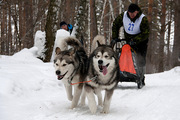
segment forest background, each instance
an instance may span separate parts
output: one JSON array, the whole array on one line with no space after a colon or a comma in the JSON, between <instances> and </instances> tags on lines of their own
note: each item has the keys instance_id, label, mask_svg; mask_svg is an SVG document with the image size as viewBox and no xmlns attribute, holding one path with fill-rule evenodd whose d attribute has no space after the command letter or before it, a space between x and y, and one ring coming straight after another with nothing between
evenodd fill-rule
<instances>
[{"instance_id":1,"label":"forest background","mask_svg":"<svg viewBox=\"0 0 180 120\"><path fill-rule=\"evenodd\" d=\"M98 34L104 35L107 40L107 44L111 41L112 25L113 20L121 13L125 11L128 7L130 3L134 3L138 4L141 8L143 12L148 18L149 23L150 27L150 33L148 47L147 60L146 73L151 73L162 72L170 69L176 66L180 66L180 21L180 0L111 0L54 0L0 0L0 55L12 55L17 52L25 48L30 48L34 46L34 40L35 34L38 30L45 31L46 35L46 56L44 60L45 62L49 61L51 56L55 38L56 31L60 28L59 24L62 20L73 25L76 30L76 34L75 35L78 39L83 40L85 49L90 52L90 45L94 37ZM120 37L124 36L122 29L120 32Z\"/></svg>"}]
</instances>

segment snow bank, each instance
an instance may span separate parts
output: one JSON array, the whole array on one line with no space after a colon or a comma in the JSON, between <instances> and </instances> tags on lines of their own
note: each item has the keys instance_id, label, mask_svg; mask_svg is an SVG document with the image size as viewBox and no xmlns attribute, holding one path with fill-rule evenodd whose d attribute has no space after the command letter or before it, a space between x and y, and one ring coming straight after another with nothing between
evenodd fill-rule
<instances>
[{"instance_id":1,"label":"snow bank","mask_svg":"<svg viewBox=\"0 0 180 120\"><path fill-rule=\"evenodd\" d=\"M37 57L44 59L45 59L45 54L44 56L45 48L45 32L43 32L39 30L38 30L35 35L34 44L34 46L38 48L37 55Z\"/></svg>"}]
</instances>

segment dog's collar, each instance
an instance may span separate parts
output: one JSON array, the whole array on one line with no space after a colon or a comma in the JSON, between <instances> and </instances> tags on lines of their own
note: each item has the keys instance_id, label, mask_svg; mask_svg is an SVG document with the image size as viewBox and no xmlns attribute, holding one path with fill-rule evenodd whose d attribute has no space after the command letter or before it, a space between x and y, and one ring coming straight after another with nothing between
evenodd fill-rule
<instances>
[{"instance_id":1,"label":"dog's collar","mask_svg":"<svg viewBox=\"0 0 180 120\"><path fill-rule=\"evenodd\" d=\"M68 79L68 83L71 84L72 80L73 80L74 76L78 69L74 69L73 73L69 76L72 77ZM78 66L78 68L79 68L79 67Z\"/></svg>"},{"instance_id":2,"label":"dog's collar","mask_svg":"<svg viewBox=\"0 0 180 120\"><path fill-rule=\"evenodd\" d=\"M79 69L82 64L82 62L78 54L77 55L79 58L79 64L77 68L75 69L74 70L72 74L70 75L71 77L72 78L68 79L69 84L72 84L72 79L73 81L74 76Z\"/></svg>"},{"instance_id":3,"label":"dog's collar","mask_svg":"<svg viewBox=\"0 0 180 120\"><path fill-rule=\"evenodd\" d=\"M71 84L74 77L74 76L80 67L80 65L77 65L79 66L75 69L74 70L72 74L69 76L72 77L68 79L68 83Z\"/></svg>"}]
</instances>

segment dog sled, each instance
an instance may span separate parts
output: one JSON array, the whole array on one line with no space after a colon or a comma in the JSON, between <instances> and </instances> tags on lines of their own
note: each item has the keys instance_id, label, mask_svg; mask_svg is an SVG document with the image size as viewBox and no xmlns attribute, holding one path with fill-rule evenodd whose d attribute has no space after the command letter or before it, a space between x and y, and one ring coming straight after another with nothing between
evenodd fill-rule
<instances>
[{"instance_id":1,"label":"dog sled","mask_svg":"<svg viewBox=\"0 0 180 120\"><path fill-rule=\"evenodd\" d=\"M115 50L117 53L119 57L119 63L120 77L119 81L122 82L133 82L137 83L138 90L139 88L140 90L143 86L143 82L144 78L143 69L144 68L140 67L138 57L139 57L136 52L136 51L133 50L130 45L126 43L125 39L118 39L118 41L116 41L115 46Z\"/></svg>"}]
</instances>

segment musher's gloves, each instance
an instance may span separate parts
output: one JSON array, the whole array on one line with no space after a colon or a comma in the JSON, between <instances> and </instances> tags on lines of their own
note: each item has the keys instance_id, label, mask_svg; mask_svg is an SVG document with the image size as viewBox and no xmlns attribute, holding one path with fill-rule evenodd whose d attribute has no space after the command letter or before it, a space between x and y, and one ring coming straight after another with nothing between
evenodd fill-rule
<instances>
[{"instance_id":1,"label":"musher's gloves","mask_svg":"<svg viewBox=\"0 0 180 120\"><path fill-rule=\"evenodd\" d=\"M129 43L130 46L132 46L136 45L136 41L135 43L133 39L131 39Z\"/></svg>"},{"instance_id":2,"label":"musher's gloves","mask_svg":"<svg viewBox=\"0 0 180 120\"><path fill-rule=\"evenodd\" d=\"M117 38L113 39L112 40L110 43L111 46L113 46L120 40Z\"/></svg>"}]
</instances>

